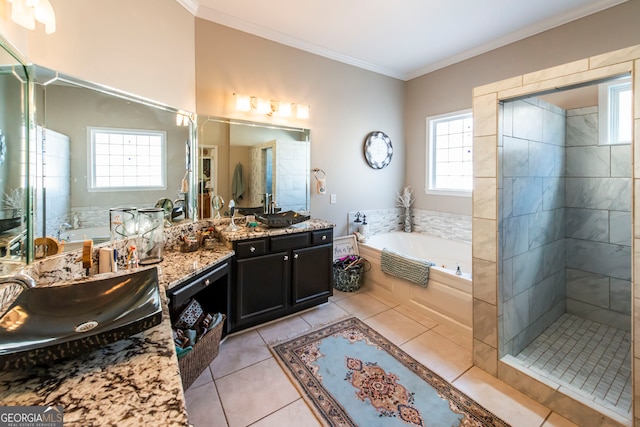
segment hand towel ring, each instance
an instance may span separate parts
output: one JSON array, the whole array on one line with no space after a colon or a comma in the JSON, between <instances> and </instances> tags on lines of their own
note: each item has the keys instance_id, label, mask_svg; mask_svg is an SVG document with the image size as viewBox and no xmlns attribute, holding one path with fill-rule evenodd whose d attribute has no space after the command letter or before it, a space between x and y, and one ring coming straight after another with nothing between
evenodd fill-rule
<instances>
[{"instance_id":1,"label":"hand towel ring","mask_svg":"<svg viewBox=\"0 0 640 427\"><path fill-rule=\"evenodd\" d=\"M318 180L326 179L326 174L323 170L318 168L314 168L313 171L314 173L314 177ZM322 173L322 177L320 177L319 178L318 173Z\"/></svg>"},{"instance_id":2,"label":"hand towel ring","mask_svg":"<svg viewBox=\"0 0 640 427\"><path fill-rule=\"evenodd\" d=\"M316 190L318 194L326 194L326 173L321 169L315 168L314 170L313 168L314 174L314 176L316 180ZM318 173L322 173L322 177L319 177Z\"/></svg>"}]
</instances>

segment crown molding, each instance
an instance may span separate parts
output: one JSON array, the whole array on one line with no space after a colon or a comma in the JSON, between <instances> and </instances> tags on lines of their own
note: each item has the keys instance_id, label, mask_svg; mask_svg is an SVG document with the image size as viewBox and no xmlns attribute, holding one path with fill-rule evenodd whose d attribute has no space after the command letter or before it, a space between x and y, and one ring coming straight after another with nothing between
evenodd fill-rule
<instances>
[{"instance_id":1,"label":"crown molding","mask_svg":"<svg viewBox=\"0 0 640 427\"><path fill-rule=\"evenodd\" d=\"M199 4L197 0L175 0L192 14L192 15L197 16L198 8L199 8Z\"/></svg>"}]
</instances>

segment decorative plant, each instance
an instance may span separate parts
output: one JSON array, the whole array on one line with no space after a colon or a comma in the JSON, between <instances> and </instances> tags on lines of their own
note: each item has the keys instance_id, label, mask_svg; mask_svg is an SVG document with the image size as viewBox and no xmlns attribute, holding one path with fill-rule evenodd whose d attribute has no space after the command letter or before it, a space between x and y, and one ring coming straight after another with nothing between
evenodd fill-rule
<instances>
[{"instance_id":1,"label":"decorative plant","mask_svg":"<svg viewBox=\"0 0 640 427\"><path fill-rule=\"evenodd\" d=\"M403 188L403 193L401 196L400 194L396 192L397 198L396 196L396 200L399 206L408 209L410 208L414 200L413 197L413 189L411 186L407 186Z\"/></svg>"},{"instance_id":2,"label":"decorative plant","mask_svg":"<svg viewBox=\"0 0 640 427\"><path fill-rule=\"evenodd\" d=\"M23 189L19 188L15 188L8 193L3 192L3 209L11 209L13 212L13 218L20 216L23 208Z\"/></svg>"}]
</instances>

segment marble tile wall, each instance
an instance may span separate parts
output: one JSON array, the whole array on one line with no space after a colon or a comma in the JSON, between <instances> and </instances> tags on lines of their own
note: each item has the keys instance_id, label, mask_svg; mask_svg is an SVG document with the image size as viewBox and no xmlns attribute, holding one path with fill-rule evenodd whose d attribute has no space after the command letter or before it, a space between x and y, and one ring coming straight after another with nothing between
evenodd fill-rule
<instances>
[{"instance_id":1,"label":"marble tile wall","mask_svg":"<svg viewBox=\"0 0 640 427\"><path fill-rule=\"evenodd\" d=\"M565 157L565 111L536 97L504 103L502 110L502 173L499 223L500 237L500 252L499 297L502 307L499 319L502 354L516 354L564 312L565 300L565 278L564 271L565 249L564 235L565 229L564 187Z\"/></svg>"},{"instance_id":2,"label":"marble tile wall","mask_svg":"<svg viewBox=\"0 0 640 427\"><path fill-rule=\"evenodd\" d=\"M471 216L419 209L411 209L413 232L426 233L447 239L471 242L472 232ZM370 235L372 235L403 230L405 212L403 208L391 208L393 209L371 210L366 210L348 213L348 234L357 231L360 224L355 222L357 213L360 213L361 221L366 214L366 221L369 225Z\"/></svg>"},{"instance_id":3,"label":"marble tile wall","mask_svg":"<svg viewBox=\"0 0 640 427\"><path fill-rule=\"evenodd\" d=\"M598 106L573 109L567 111L566 140L566 246L567 312L630 332L631 325L631 145L598 145Z\"/></svg>"},{"instance_id":4,"label":"marble tile wall","mask_svg":"<svg viewBox=\"0 0 640 427\"><path fill-rule=\"evenodd\" d=\"M502 162L503 149L500 131L498 126L500 106L503 101L529 96L563 87L583 84L626 73L632 73L634 81L634 141L640 141L640 44L526 74L519 75L475 88L473 92L474 142L474 182L481 180L493 180L496 184L496 192L480 198L473 194L473 283L474 313L477 306L485 312L491 309L496 313L495 318L474 315L473 326L473 364L497 377L531 397L548 405L563 416L579 425L604 425L594 420L602 420L608 425L621 425L615 421L592 408L591 404L565 393L552 385L543 383L534 375L513 368L501 358L497 336L502 309L497 299L499 293L498 274L502 267L498 261L498 215L478 208L482 205L493 203L501 209L497 202L501 197L501 173L498 164ZM634 323L632 351L633 367L633 419L626 421L622 425L640 425L640 315L640 293L637 286L640 281L640 216L640 147L634 143L632 147L634 190L632 219L634 235L633 248L634 278L632 288L632 318ZM553 195L546 200L561 199L561 193Z\"/></svg>"}]
</instances>

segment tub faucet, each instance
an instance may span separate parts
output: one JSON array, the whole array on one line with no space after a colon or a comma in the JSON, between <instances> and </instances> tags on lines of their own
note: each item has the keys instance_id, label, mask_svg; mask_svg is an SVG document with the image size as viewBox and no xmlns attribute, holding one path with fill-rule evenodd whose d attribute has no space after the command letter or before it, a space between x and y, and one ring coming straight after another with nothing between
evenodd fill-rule
<instances>
[{"instance_id":1,"label":"tub faucet","mask_svg":"<svg viewBox=\"0 0 640 427\"><path fill-rule=\"evenodd\" d=\"M6 276L0 276L0 284L11 283L19 284L25 289L37 287L34 279L27 275L22 273L12 275Z\"/></svg>"}]
</instances>

